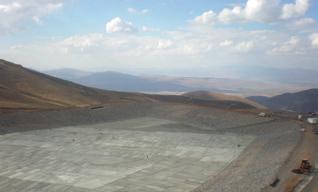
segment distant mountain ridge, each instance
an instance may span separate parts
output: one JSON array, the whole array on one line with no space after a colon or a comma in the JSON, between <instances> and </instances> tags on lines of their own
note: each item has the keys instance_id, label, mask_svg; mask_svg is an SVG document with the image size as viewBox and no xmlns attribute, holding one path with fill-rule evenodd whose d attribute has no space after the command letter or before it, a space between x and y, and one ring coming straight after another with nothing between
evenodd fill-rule
<instances>
[{"instance_id":1,"label":"distant mountain ridge","mask_svg":"<svg viewBox=\"0 0 318 192\"><path fill-rule=\"evenodd\" d=\"M93 74L93 72L89 72L75 69L67 68L62 68L64 69L60 69L47 71L47 75L48 74L55 77L63 77L63 79L72 81L77 79L83 77Z\"/></svg>"},{"instance_id":2,"label":"distant mountain ridge","mask_svg":"<svg viewBox=\"0 0 318 192\"><path fill-rule=\"evenodd\" d=\"M254 101L271 109L276 110L285 110L299 112L317 112L318 110L318 89L311 89L307 90L294 93L287 93L280 95L272 97L255 96L249 97L247 98Z\"/></svg>"},{"instance_id":3,"label":"distant mountain ridge","mask_svg":"<svg viewBox=\"0 0 318 192\"><path fill-rule=\"evenodd\" d=\"M137 92L142 92L163 91L184 91L188 90L187 87L168 82L157 81L136 76L132 75L115 72L111 71L105 72L100 72L89 75L78 79L76 82L87 86L99 88L104 89L120 91Z\"/></svg>"},{"instance_id":4,"label":"distant mountain ridge","mask_svg":"<svg viewBox=\"0 0 318 192\"><path fill-rule=\"evenodd\" d=\"M263 81L279 82L284 83L290 83L307 84L311 84L315 85L318 84L318 75L317 77L318 72L317 70L296 68L286 68L280 69L282 68L259 67L256 67L252 66L254 67L238 68L233 68L229 70L231 71L235 71L236 73L241 74L241 77L245 79L251 79Z\"/></svg>"},{"instance_id":5,"label":"distant mountain ridge","mask_svg":"<svg viewBox=\"0 0 318 192\"><path fill-rule=\"evenodd\" d=\"M101 72L89 72L73 69L64 68L66 69L60 69L49 71L43 71L47 74L59 78L67 80L84 85L101 89L129 92L142 92L151 93L158 92L165 93L170 92L174 93L179 92L190 92L198 90L206 90L215 93L224 93L239 94L244 96L259 95L274 95L281 94L285 92L294 92L306 89L312 88L312 86L308 86L296 84L291 85L287 84L280 84L269 82L239 79L232 79L212 77L184 77L162 76L140 76L111 71Z\"/></svg>"},{"instance_id":6,"label":"distant mountain ridge","mask_svg":"<svg viewBox=\"0 0 318 192\"><path fill-rule=\"evenodd\" d=\"M60 78L69 80L86 86L109 90L131 92L145 92L168 91L181 91L179 92L190 90L186 86L180 85L170 82L166 82L154 80L132 75L116 72L111 71L101 72L86 72L77 70L67 69L59 69L61 70L48 71L44 72L50 75Z\"/></svg>"}]
</instances>

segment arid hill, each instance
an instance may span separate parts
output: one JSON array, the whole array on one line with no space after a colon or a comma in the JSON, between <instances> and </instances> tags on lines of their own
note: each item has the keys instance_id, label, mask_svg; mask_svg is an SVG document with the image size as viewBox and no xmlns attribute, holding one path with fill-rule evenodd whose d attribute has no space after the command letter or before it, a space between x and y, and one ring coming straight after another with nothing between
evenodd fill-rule
<instances>
[{"instance_id":1,"label":"arid hill","mask_svg":"<svg viewBox=\"0 0 318 192\"><path fill-rule=\"evenodd\" d=\"M213 93L205 91L195 91L193 92L185 93L184 96L185 96L196 99L211 101L223 101L234 102L238 102L244 104L250 105L256 108L265 108L264 106L243 97L232 95L217 93Z\"/></svg>"},{"instance_id":2,"label":"arid hill","mask_svg":"<svg viewBox=\"0 0 318 192\"><path fill-rule=\"evenodd\" d=\"M14 64L4 60L0 60L0 107L1 111L20 110L54 109L76 107L82 107L91 106L108 103L126 102L130 100L134 100L140 98L144 99L142 95L132 94L124 94L116 92L106 91L87 87L53 77L25 68L20 65Z\"/></svg>"},{"instance_id":3,"label":"arid hill","mask_svg":"<svg viewBox=\"0 0 318 192\"><path fill-rule=\"evenodd\" d=\"M104 105L102 106L111 105L132 103L159 102L167 102L177 104L187 104L225 109L251 109L258 108L261 106L238 97L214 94L213 97L218 99L207 99L201 95L196 97L187 95L150 95L138 93L119 92L103 90L84 86L69 81L63 80L47 75L25 68L20 65L14 64L8 61L0 60L0 112L17 111L21 110L25 111L42 110L61 109L79 107L86 107Z\"/></svg>"},{"instance_id":4,"label":"arid hill","mask_svg":"<svg viewBox=\"0 0 318 192\"><path fill-rule=\"evenodd\" d=\"M313 112L318 111L318 89L311 89L303 91L302 91L295 93L287 93L280 95L272 97L268 97L258 96L249 97L249 99L254 101L267 107L274 110L284 110L298 112Z\"/></svg>"}]
</instances>

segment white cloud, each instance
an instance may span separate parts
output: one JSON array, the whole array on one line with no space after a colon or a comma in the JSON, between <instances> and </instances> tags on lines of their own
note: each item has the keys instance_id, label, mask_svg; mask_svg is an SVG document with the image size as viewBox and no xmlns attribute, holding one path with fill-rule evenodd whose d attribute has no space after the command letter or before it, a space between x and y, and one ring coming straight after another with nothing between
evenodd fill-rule
<instances>
[{"instance_id":1,"label":"white cloud","mask_svg":"<svg viewBox=\"0 0 318 192\"><path fill-rule=\"evenodd\" d=\"M244 14L241 7L237 6L232 9L230 9L226 8L221 11L218 16L219 21L226 23L229 23L239 21L243 19L244 19Z\"/></svg>"},{"instance_id":2,"label":"white cloud","mask_svg":"<svg viewBox=\"0 0 318 192\"><path fill-rule=\"evenodd\" d=\"M310 36L311 44L312 46L318 48L318 33L315 33Z\"/></svg>"},{"instance_id":3,"label":"white cloud","mask_svg":"<svg viewBox=\"0 0 318 192\"><path fill-rule=\"evenodd\" d=\"M244 41L238 42L236 43L230 40L225 40L219 44L219 46L224 48L231 52L242 53L246 53L250 51L254 48L255 48L255 45L253 41Z\"/></svg>"},{"instance_id":4,"label":"white cloud","mask_svg":"<svg viewBox=\"0 0 318 192\"><path fill-rule=\"evenodd\" d=\"M315 20L312 18L304 18L297 20L293 22L294 26L299 27L297 28L302 28L313 25L314 23L315 25Z\"/></svg>"},{"instance_id":5,"label":"white cloud","mask_svg":"<svg viewBox=\"0 0 318 192\"><path fill-rule=\"evenodd\" d=\"M144 15L149 13L149 10L147 9L143 9L139 10L134 8L129 8L127 9L129 13L134 14Z\"/></svg>"},{"instance_id":6,"label":"white cloud","mask_svg":"<svg viewBox=\"0 0 318 192\"><path fill-rule=\"evenodd\" d=\"M215 14L212 10L208 10L210 11L207 11L203 13L202 14L202 15L196 17L193 21L198 24L213 24L216 20L216 12Z\"/></svg>"},{"instance_id":7,"label":"white cloud","mask_svg":"<svg viewBox=\"0 0 318 192\"><path fill-rule=\"evenodd\" d=\"M246 4L243 6L235 6L231 9L227 8L224 8L218 15L218 19L219 21L224 23L243 22L251 21L262 22L272 22L276 21L280 14L279 0L247 0Z\"/></svg>"},{"instance_id":8,"label":"white cloud","mask_svg":"<svg viewBox=\"0 0 318 192\"><path fill-rule=\"evenodd\" d=\"M93 47L97 47L103 40L104 36L102 34L98 34L98 33L96 34L91 34L84 36L73 36L65 39L57 44L57 45L61 46L66 53L67 53L71 50L78 49L82 52L86 51L88 49Z\"/></svg>"},{"instance_id":9,"label":"white cloud","mask_svg":"<svg viewBox=\"0 0 318 192\"><path fill-rule=\"evenodd\" d=\"M0 14L1 12L4 13L8 13L16 11L20 9L21 8L21 4L17 2L14 2L10 4L0 4Z\"/></svg>"},{"instance_id":10,"label":"white cloud","mask_svg":"<svg viewBox=\"0 0 318 192\"><path fill-rule=\"evenodd\" d=\"M126 70L130 69L143 71L146 67L150 71L171 70L177 69L180 71L187 67L191 71L194 67L204 72L220 66L242 64L255 64L255 59L259 65L265 64L270 66L285 65L291 65L288 67L298 67L296 61L300 58L306 58L306 62L299 62L298 64L302 66L318 62L316 54L318 50L313 47L318 47L318 35L313 35L305 41L299 37L285 38L290 36L290 32L285 30L255 30L240 28L204 27L199 26L200 30L191 25L181 30L169 31L160 31L160 34L154 33L141 34L131 33L128 35L89 34L61 39L55 39L45 43L41 42L18 46L13 49L5 49L0 52L1 57L29 64L33 67L41 66L50 67L63 67L66 62L71 67L92 70ZM138 30L129 22L116 18L109 22L109 32L128 32ZM127 30L127 22L129 28L133 26L134 30ZM299 57L298 53L304 54L304 57ZM61 66L55 66L56 62ZM266 54L272 53L270 57ZM143 31L141 27L139 31Z\"/></svg>"},{"instance_id":11,"label":"white cloud","mask_svg":"<svg viewBox=\"0 0 318 192\"><path fill-rule=\"evenodd\" d=\"M36 23L41 23L41 18L63 7L65 0L27 0L29 1L21 0L17 0L13 2L8 0L2 0L0 3L0 34L5 34L10 32L14 32L23 28L27 27L26 23L29 21L33 21Z\"/></svg>"},{"instance_id":12,"label":"white cloud","mask_svg":"<svg viewBox=\"0 0 318 192\"><path fill-rule=\"evenodd\" d=\"M230 46L234 43L233 42L229 40L226 40L220 43L221 48L222 47L225 47Z\"/></svg>"},{"instance_id":13,"label":"white cloud","mask_svg":"<svg viewBox=\"0 0 318 192\"><path fill-rule=\"evenodd\" d=\"M279 4L279 0L248 0L245 7L244 11L246 19L254 21L265 22L271 22L276 20L278 13Z\"/></svg>"},{"instance_id":14,"label":"white cloud","mask_svg":"<svg viewBox=\"0 0 318 192\"><path fill-rule=\"evenodd\" d=\"M239 52L248 52L254 48L254 42L252 41L245 41L247 42L242 42L238 43L235 47L235 51L236 50Z\"/></svg>"},{"instance_id":15,"label":"white cloud","mask_svg":"<svg viewBox=\"0 0 318 192\"><path fill-rule=\"evenodd\" d=\"M289 53L293 54L297 54L302 53L302 49L300 45L301 45L301 39L299 37L293 36L288 40L289 41L284 42L279 46L272 49L272 53L277 54L287 54Z\"/></svg>"},{"instance_id":16,"label":"white cloud","mask_svg":"<svg viewBox=\"0 0 318 192\"><path fill-rule=\"evenodd\" d=\"M288 19L297 17L302 16L306 13L309 8L309 0L295 0L297 1L293 4L294 3L288 4L286 4L283 6L281 18L284 19Z\"/></svg>"},{"instance_id":17,"label":"white cloud","mask_svg":"<svg viewBox=\"0 0 318 192\"><path fill-rule=\"evenodd\" d=\"M309 8L309 0L295 0L295 3L287 4L281 4L281 0L247 0L245 4L241 6L235 5L231 8L225 8L217 14L212 11L212 10L205 12L201 15L195 18L194 20L196 23L207 24L211 24L217 22L225 23L242 22L251 22L272 23L277 22L288 19L296 18L305 15L305 14ZM308 18L302 22L311 22Z\"/></svg>"},{"instance_id":18,"label":"white cloud","mask_svg":"<svg viewBox=\"0 0 318 192\"><path fill-rule=\"evenodd\" d=\"M107 33L131 33L136 31L137 30L134 25L130 22L122 20L120 17L115 17L117 18L114 18L110 21L106 23L106 29Z\"/></svg>"}]
</instances>

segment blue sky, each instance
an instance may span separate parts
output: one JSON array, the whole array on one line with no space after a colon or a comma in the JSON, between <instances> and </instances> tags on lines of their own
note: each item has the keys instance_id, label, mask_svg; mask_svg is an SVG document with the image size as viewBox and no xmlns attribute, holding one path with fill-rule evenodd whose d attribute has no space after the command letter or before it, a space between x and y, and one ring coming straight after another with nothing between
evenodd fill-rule
<instances>
[{"instance_id":1,"label":"blue sky","mask_svg":"<svg viewBox=\"0 0 318 192\"><path fill-rule=\"evenodd\" d=\"M0 0L0 57L23 64L29 67L42 70L61 68L74 68L95 71L115 70L123 72L181 75L191 75L191 71L197 76L216 75L226 76L226 68L233 66L246 67L297 68L318 70L317 56L318 46L318 31L317 27L318 11L318 2L314 0L170 0L97 0L93 1L83 0L15 0Z\"/></svg>"}]
</instances>

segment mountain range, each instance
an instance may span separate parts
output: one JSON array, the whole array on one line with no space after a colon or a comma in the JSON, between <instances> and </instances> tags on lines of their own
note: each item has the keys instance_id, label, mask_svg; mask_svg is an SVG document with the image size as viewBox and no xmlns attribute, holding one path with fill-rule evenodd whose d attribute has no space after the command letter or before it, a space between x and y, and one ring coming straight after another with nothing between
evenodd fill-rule
<instances>
[{"instance_id":1,"label":"mountain range","mask_svg":"<svg viewBox=\"0 0 318 192\"><path fill-rule=\"evenodd\" d=\"M280 95L279 95L272 97L256 96L248 97L248 99L254 101L267 107L274 110L281 110L299 112L318 112L318 89L310 89L308 90L302 91L294 93L287 93Z\"/></svg>"},{"instance_id":2,"label":"mountain range","mask_svg":"<svg viewBox=\"0 0 318 192\"><path fill-rule=\"evenodd\" d=\"M128 104L154 103L160 105L161 102L175 104L189 104L198 106L211 107L225 109L255 109L255 106L243 102L224 99L212 100L205 100L198 98L193 98L183 95L155 95L139 93L130 93L105 90L89 87L72 82L68 80L64 80L44 74L4 60L0 60L0 113L23 111L54 110L89 107L90 108L112 106ZM142 81L138 78L124 75L120 80L125 80L122 85L127 81L138 82L144 85ZM112 74L116 77L111 77L112 73L106 73L111 75L105 79L111 80L111 83L116 83L116 78L119 74ZM155 83L151 84L148 82L147 86L155 86L159 87L161 83ZM102 81L105 81L104 74L100 76L93 76L96 78L100 77ZM77 73L78 77L84 73ZM88 80L90 75L85 74ZM135 87L140 86L136 83ZM64 75L68 75L65 71Z\"/></svg>"},{"instance_id":3,"label":"mountain range","mask_svg":"<svg viewBox=\"0 0 318 192\"><path fill-rule=\"evenodd\" d=\"M110 71L102 72L89 72L72 69L56 69L58 70L44 71L47 74L59 78L67 80L87 86L102 89L112 90L116 91L135 92L160 93L161 92L167 93L168 92L178 93L190 92L198 90L204 90L212 92L231 94L236 94L244 96L251 96L256 95L271 96L281 94L287 92L296 92L305 89L309 89L313 86L301 84L282 84L275 82L266 82L253 80L237 79L226 78L206 77L184 77L162 76L140 75L134 75Z\"/></svg>"},{"instance_id":4,"label":"mountain range","mask_svg":"<svg viewBox=\"0 0 318 192\"><path fill-rule=\"evenodd\" d=\"M318 89L310 89L303 91L292 93L287 93L271 97L259 96L252 96L245 98L231 94L212 93L208 90L202 91L193 91L180 95L149 95L138 93L128 93L92 88L85 85L93 85L96 87L128 91L160 91L158 90L182 91L193 90L201 84L202 87L207 86L218 88L222 86L221 79L215 79L214 83L211 78L182 78L160 77L155 78L141 77L113 72L95 73L71 70L55 71L55 76L66 76L64 80L44 74L4 60L0 60L0 111L21 110L41 110L104 105L108 104L134 102L139 101L143 102L148 101L158 101L184 103L190 103L228 109L233 107L237 109L242 108L246 109L251 108L262 108L266 107L270 109L300 112L318 111ZM228 80L224 80L223 85L229 84L233 82L233 87L241 83ZM73 83L82 81L84 85ZM206 82L212 82L208 86Z\"/></svg>"}]
</instances>

